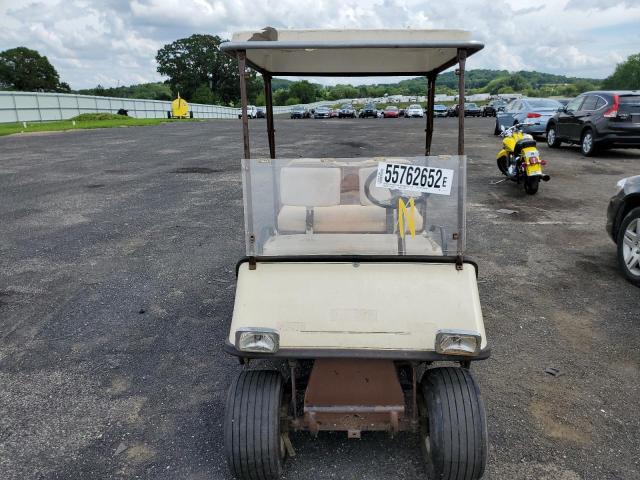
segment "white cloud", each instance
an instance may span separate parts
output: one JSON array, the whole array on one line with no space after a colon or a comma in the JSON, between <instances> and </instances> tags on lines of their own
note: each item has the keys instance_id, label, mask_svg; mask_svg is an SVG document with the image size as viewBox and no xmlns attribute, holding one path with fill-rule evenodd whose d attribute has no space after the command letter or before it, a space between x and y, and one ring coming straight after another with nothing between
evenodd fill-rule
<instances>
[{"instance_id":1,"label":"white cloud","mask_svg":"<svg viewBox=\"0 0 640 480\"><path fill-rule=\"evenodd\" d=\"M521 0L516 4L507 0L428 2L421 0L150 0L74 0L0 1L0 50L21 45L33 48L48 56L64 80L76 88L90 87L100 83L108 86L158 80L154 56L162 45L194 33L209 33L227 37L235 30L258 29L267 25L282 28L466 28L487 45L484 50L470 59L469 68L529 69L578 76L603 77L609 74L617 63L638 50L640 34L620 36L616 30L622 25L640 25L640 0ZM325 82L344 82L344 79L332 79Z\"/></svg>"}]
</instances>

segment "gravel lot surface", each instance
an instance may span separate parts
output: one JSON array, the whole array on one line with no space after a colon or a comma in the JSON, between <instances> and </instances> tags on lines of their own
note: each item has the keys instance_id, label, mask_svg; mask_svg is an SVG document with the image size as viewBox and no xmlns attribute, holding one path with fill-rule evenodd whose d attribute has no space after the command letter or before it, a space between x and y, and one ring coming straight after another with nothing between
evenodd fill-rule
<instances>
[{"instance_id":1,"label":"gravel lot surface","mask_svg":"<svg viewBox=\"0 0 640 480\"><path fill-rule=\"evenodd\" d=\"M240 174L241 128L239 120L6 137L0 138L0 478L5 479L229 479L222 451L222 421L227 385L241 367L221 350L232 314L235 261L244 254ZM640 290L626 282L617 271L614 246L604 231L606 205L618 178L640 173L640 151L612 151L592 159L583 158L575 147L552 150L540 145L551 178L533 198L514 184L501 183L494 159L500 143L493 135L493 119L467 119L466 145L469 158L468 252L480 265L479 285L492 358L473 366L486 401L490 434L490 458L486 478L519 480L640 479ZM350 440L338 432L311 439L306 433L292 436L298 455L286 465L285 479L350 479L425 478L417 437L405 433L390 440L385 434L364 434L362 440ZM417 120L276 120L279 157L419 155L423 147L424 123ZM455 153L455 119L436 119L434 153ZM251 121L253 156L268 155L264 120ZM545 373L547 367L557 367L564 375L555 377ZM510 216L499 209L515 210Z\"/></svg>"}]
</instances>

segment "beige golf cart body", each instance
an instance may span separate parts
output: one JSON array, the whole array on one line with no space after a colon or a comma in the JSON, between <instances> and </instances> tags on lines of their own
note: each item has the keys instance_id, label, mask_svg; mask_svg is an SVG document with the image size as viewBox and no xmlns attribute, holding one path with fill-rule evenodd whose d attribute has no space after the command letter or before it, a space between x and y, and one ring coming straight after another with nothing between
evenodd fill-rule
<instances>
[{"instance_id":1,"label":"beige golf cart body","mask_svg":"<svg viewBox=\"0 0 640 480\"><path fill-rule=\"evenodd\" d=\"M471 362L489 357L476 280L477 264L465 257L466 158L464 154L464 115L459 115L457 153L431 152L436 74L458 64L460 109L464 109L464 69L467 56L483 48L465 32L445 30L330 30L278 31L268 27L261 32L238 33L220 48L238 60L241 96L244 151L242 170L246 256L237 263L237 287L230 331L223 348L245 365L229 386L224 419L225 456L233 476L242 480L279 479L287 455L295 455L289 431L346 431L349 438L360 438L362 431L409 431L420 433L429 477L453 480L479 480L484 475L488 449L486 417L480 391L470 371ZM359 158L278 158L276 153L271 81L273 75L312 76L374 76L425 75L428 101L424 155ZM246 67L259 71L264 79L269 158L251 158L247 104ZM454 366L433 366L433 362L448 362Z\"/></svg>"},{"instance_id":2,"label":"beige golf cart body","mask_svg":"<svg viewBox=\"0 0 640 480\"><path fill-rule=\"evenodd\" d=\"M483 48L464 30L282 30L266 29L262 32L239 32L221 49L238 58L242 73L247 65L264 75L270 158L250 158L247 115L243 123L245 156L242 166L247 257L238 264L235 306L226 351L242 357L277 356L289 358L353 357L366 358L409 358L419 360L470 360L487 358L488 351L476 281L476 265L464 257L466 232L465 217L466 160L463 150L463 116L459 117L458 155L430 155L436 74L458 63L461 67L461 94L464 102L463 72L466 56ZM370 158L281 159L276 157L271 94L271 75L306 75L310 76L427 75L428 81L427 133L424 157ZM403 212L374 204L371 197L390 202L391 191L372 182L367 193L364 185L382 162L451 170L453 183L448 194L426 194L421 205ZM437 353L436 337L439 332L466 332L479 338L478 348L465 358ZM243 352L238 348L239 331L270 329L278 333L278 350L267 354ZM246 86L241 75L241 92L246 110ZM422 192L403 191L404 200ZM404 232L399 231L402 216Z\"/></svg>"}]
</instances>

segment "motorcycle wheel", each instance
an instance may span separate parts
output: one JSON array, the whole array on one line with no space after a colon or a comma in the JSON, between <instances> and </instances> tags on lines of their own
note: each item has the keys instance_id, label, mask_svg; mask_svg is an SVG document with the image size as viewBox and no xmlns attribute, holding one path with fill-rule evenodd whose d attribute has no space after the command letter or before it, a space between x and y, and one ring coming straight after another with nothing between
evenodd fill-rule
<instances>
[{"instance_id":1,"label":"motorcycle wheel","mask_svg":"<svg viewBox=\"0 0 640 480\"><path fill-rule=\"evenodd\" d=\"M539 186L540 178L538 177L526 177L525 180L524 184L525 192L530 195L537 193Z\"/></svg>"},{"instance_id":2,"label":"motorcycle wheel","mask_svg":"<svg viewBox=\"0 0 640 480\"><path fill-rule=\"evenodd\" d=\"M497 165L502 174L503 174L508 177L507 170L507 157L503 156L497 159Z\"/></svg>"}]
</instances>

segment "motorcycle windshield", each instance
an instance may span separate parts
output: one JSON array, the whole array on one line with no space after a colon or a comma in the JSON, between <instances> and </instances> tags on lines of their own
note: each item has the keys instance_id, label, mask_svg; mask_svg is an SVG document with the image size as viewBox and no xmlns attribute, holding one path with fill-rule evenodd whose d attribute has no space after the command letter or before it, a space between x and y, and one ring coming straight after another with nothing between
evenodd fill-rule
<instances>
[{"instance_id":1,"label":"motorcycle windshield","mask_svg":"<svg viewBox=\"0 0 640 480\"><path fill-rule=\"evenodd\" d=\"M246 248L248 256L378 255L447 256L465 253L466 156L431 156L426 157L387 157L346 159L250 159L242 161Z\"/></svg>"}]
</instances>

